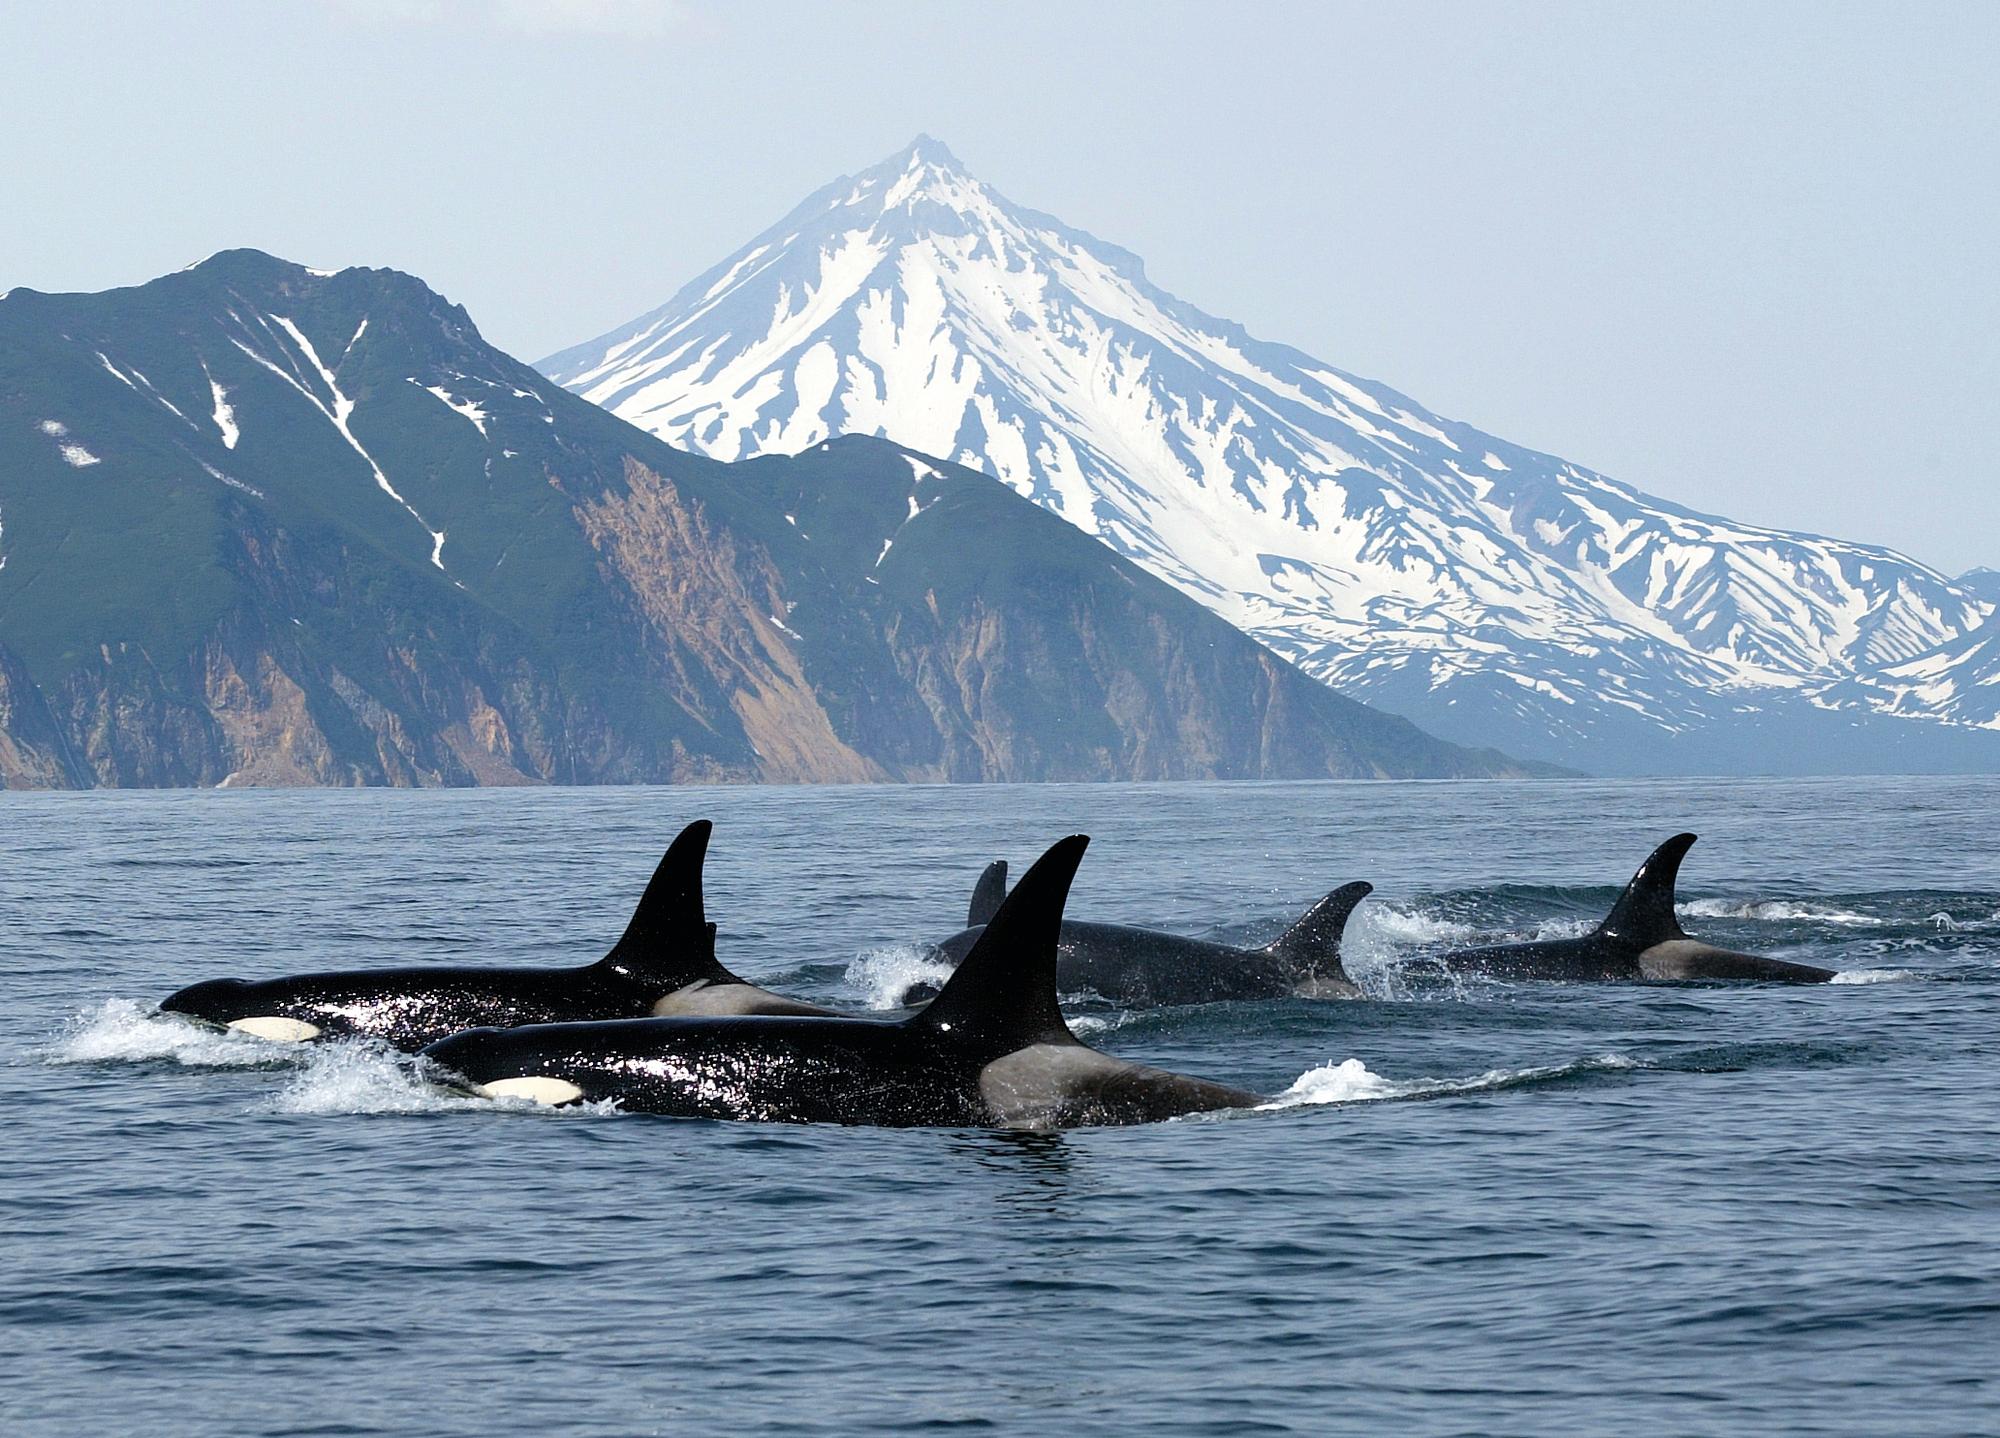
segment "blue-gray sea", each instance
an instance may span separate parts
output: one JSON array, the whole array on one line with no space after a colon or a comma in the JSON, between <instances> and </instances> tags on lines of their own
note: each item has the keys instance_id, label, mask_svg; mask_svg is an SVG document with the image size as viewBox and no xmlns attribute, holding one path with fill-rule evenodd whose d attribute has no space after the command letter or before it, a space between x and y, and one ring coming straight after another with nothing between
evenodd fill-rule
<instances>
[{"instance_id":1,"label":"blue-gray sea","mask_svg":"<svg viewBox=\"0 0 2000 1438\"><path fill-rule=\"evenodd\" d=\"M0 1429L9 1434L853 1434L992 1428L1081 1434L1996 1433L2000 1410L2000 780L1341 784L0 795ZM996 855L1022 866L1062 833L1093 834L1071 915L1260 940L1341 881L1373 880L1347 949L1370 1002L1284 1001L1080 1017L1085 1038L1114 1053L1284 1096L1271 1110L1050 1135L761 1126L509 1109L432 1094L401 1061L357 1045L297 1050L150 1017L155 999L196 978L411 962L580 963L608 948L669 838L700 816L716 820L707 891L727 964L780 990L862 1008L921 969L919 943L958 928L978 869ZM1683 871L1683 922L1719 944L1840 968L1848 981L1816 988L1437 985L1420 977L1425 946L1586 928L1655 842L1684 827L1703 835Z\"/></svg>"}]
</instances>

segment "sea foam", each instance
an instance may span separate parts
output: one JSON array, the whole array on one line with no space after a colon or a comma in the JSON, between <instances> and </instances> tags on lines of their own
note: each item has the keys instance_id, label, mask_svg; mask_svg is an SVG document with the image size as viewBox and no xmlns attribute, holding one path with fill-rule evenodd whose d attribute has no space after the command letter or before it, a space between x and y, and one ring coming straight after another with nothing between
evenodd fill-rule
<instances>
[{"instance_id":1,"label":"sea foam","mask_svg":"<svg viewBox=\"0 0 2000 1438\"><path fill-rule=\"evenodd\" d=\"M268 1103L273 1112L313 1115L343 1115L435 1112L488 1106L488 1101L452 1092L421 1078L416 1061L378 1044L364 1041L346 1041L313 1046L302 1068Z\"/></svg>"},{"instance_id":2,"label":"sea foam","mask_svg":"<svg viewBox=\"0 0 2000 1438\"><path fill-rule=\"evenodd\" d=\"M424 1059L398 1053L373 1041L344 1041L312 1046L303 1067L266 1105L267 1111L303 1115L340 1116L437 1113L498 1110L569 1117L614 1114L618 1111L612 1102L577 1104L554 1108L525 1099L477 1097L445 1087L430 1078Z\"/></svg>"},{"instance_id":3,"label":"sea foam","mask_svg":"<svg viewBox=\"0 0 2000 1438\"><path fill-rule=\"evenodd\" d=\"M173 1061L189 1067L252 1067L301 1062L303 1056L298 1047L198 1025L188 1019L161 1013L149 1003L115 997L73 1017L62 1034L40 1054L48 1063L61 1064Z\"/></svg>"},{"instance_id":4,"label":"sea foam","mask_svg":"<svg viewBox=\"0 0 2000 1438\"><path fill-rule=\"evenodd\" d=\"M1832 905L1798 900L1769 900L1751 901L1711 898L1690 901L1676 906L1676 912L1683 917L1701 917L1771 922L1796 922L1803 921L1850 927L1878 927L1885 923L1882 919Z\"/></svg>"},{"instance_id":5,"label":"sea foam","mask_svg":"<svg viewBox=\"0 0 2000 1438\"><path fill-rule=\"evenodd\" d=\"M1260 1111L1317 1105L1351 1103L1391 1099L1418 1099L1525 1086L1585 1073L1635 1069L1644 1066L1637 1060L1618 1053L1608 1053L1559 1065L1490 1070L1465 1078L1428 1077L1403 1080L1387 1079L1368 1069L1362 1060L1354 1058L1306 1071L1285 1091L1259 1107Z\"/></svg>"},{"instance_id":6,"label":"sea foam","mask_svg":"<svg viewBox=\"0 0 2000 1438\"><path fill-rule=\"evenodd\" d=\"M1357 909L1349 922L1343 942L1358 941L1363 945L1409 946L1475 938L1479 931L1470 925L1403 908L1389 902L1372 902Z\"/></svg>"}]
</instances>

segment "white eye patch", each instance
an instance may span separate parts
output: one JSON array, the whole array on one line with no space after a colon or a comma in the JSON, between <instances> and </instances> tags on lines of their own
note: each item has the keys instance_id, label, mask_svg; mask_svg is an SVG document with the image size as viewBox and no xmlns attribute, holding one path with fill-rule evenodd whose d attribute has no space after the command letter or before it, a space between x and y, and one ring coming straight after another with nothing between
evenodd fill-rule
<instances>
[{"instance_id":1,"label":"white eye patch","mask_svg":"<svg viewBox=\"0 0 2000 1438\"><path fill-rule=\"evenodd\" d=\"M227 1029L273 1042L303 1042L318 1037L322 1032L321 1028L311 1023L283 1016L251 1016L228 1022Z\"/></svg>"},{"instance_id":2,"label":"white eye patch","mask_svg":"<svg viewBox=\"0 0 2000 1438\"><path fill-rule=\"evenodd\" d=\"M553 1106L574 1101L582 1097L582 1091L577 1085L561 1079L545 1076L523 1076L498 1080L478 1086L477 1092L488 1098L516 1098L543 1105Z\"/></svg>"}]
</instances>

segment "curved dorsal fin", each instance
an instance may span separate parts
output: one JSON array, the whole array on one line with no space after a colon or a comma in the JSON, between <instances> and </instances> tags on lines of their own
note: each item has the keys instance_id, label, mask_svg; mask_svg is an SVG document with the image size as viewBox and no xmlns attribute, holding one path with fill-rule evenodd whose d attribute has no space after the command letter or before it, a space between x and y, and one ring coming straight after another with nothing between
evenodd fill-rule
<instances>
[{"instance_id":1,"label":"curved dorsal fin","mask_svg":"<svg viewBox=\"0 0 2000 1438\"><path fill-rule=\"evenodd\" d=\"M1004 859L994 861L985 868L976 884L971 897L966 923L966 927L978 927L989 923L998 910L1007 893L1007 864Z\"/></svg>"},{"instance_id":2,"label":"curved dorsal fin","mask_svg":"<svg viewBox=\"0 0 2000 1438\"><path fill-rule=\"evenodd\" d=\"M702 885L703 864L713 824L706 819L690 823L670 845L648 884L620 940L596 967L666 993L703 979L713 982L739 982L715 959L715 926L706 921Z\"/></svg>"},{"instance_id":3,"label":"curved dorsal fin","mask_svg":"<svg viewBox=\"0 0 2000 1438\"><path fill-rule=\"evenodd\" d=\"M1598 930L1598 934L1644 948L1671 939L1686 937L1674 913L1677 877L1682 861L1698 837L1691 833L1681 833L1661 844L1640 867Z\"/></svg>"},{"instance_id":4,"label":"curved dorsal fin","mask_svg":"<svg viewBox=\"0 0 2000 1438\"><path fill-rule=\"evenodd\" d=\"M973 947L929 1005L907 1022L913 1027L951 1036L951 1040L997 1056L1038 1043L1076 1043L1059 1010L1057 988L1057 948L1064 904L1089 838L1076 834L1057 842L1029 869L999 907Z\"/></svg>"},{"instance_id":5,"label":"curved dorsal fin","mask_svg":"<svg viewBox=\"0 0 2000 1438\"><path fill-rule=\"evenodd\" d=\"M1303 976L1350 981L1342 965L1340 948L1345 926L1355 907L1374 890L1371 883L1357 881L1343 886L1325 895L1264 950L1287 964Z\"/></svg>"}]
</instances>

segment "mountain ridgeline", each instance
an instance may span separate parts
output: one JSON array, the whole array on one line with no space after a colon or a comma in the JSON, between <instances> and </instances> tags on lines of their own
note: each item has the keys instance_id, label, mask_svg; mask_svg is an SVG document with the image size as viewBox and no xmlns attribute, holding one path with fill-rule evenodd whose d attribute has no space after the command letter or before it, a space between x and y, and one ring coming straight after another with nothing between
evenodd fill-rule
<instances>
[{"instance_id":1,"label":"mountain ridgeline","mask_svg":"<svg viewBox=\"0 0 2000 1438\"><path fill-rule=\"evenodd\" d=\"M1755 527L1699 513L1430 411L1410 397L1206 314L1151 284L1137 255L1001 197L933 139L827 187L646 316L541 362L549 376L668 440L725 460L800 450L836 433L879 434L993 475L1146 568L1343 693L1408 715L1434 733L1608 773L2000 769L2000 649L1987 626L2000 597L1990 575L1952 579L1882 547Z\"/></svg>"},{"instance_id":2,"label":"mountain ridgeline","mask_svg":"<svg viewBox=\"0 0 2000 1438\"><path fill-rule=\"evenodd\" d=\"M560 387L484 342L468 315L410 276L386 270L313 271L252 251L234 251L136 288L79 296L15 290L0 300L0 782L13 786L968 780L1494 775L1529 771L1498 753L1460 749L1331 692L1152 576L988 478L869 437L822 442L795 456L730 465L678 450Z\"/></svg>"}]
</instances>

